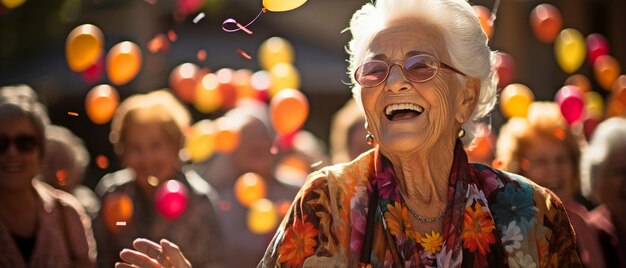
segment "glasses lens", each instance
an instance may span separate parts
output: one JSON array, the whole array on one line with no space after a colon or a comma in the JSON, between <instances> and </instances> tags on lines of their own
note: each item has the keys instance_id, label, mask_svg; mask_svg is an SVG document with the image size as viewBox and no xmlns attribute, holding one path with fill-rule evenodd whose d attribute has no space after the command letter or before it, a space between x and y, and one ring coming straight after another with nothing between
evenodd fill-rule
<instances>
[{"instance_id":1,"label":"glasses lens","mask_svg":"<svg viewBox=\"0 0 626 268\"><path fill-rule=\"evenodd\" d=\"M21 151L26 152L33 150L36 146L37 143L35 138L33 136L25 135L20 135L15 138L15 144L17 148Z\"/></svg>"},{"instance_id":2,"label":"glasses lens","mask_svg":"<svg viewBox=\"0 0 626 268\"><path fill-rule=\"evenodd\" d=\"M432 78L436 75L438 68L438 63L436 59L432 57L424 55L418 55L410 58L405 61L403 66L405 74L409 79L415 82L419 82L426 81Z\"/></svg>"},{"instance_id":3,"label":"glasses lens","mask_svg":"<svg viewBox=\"0 0 626 268\"><path fill-rule=\"evenodd\" d=\"M1 135L0 138L0 152L4 152L8 149L10 142L9 138L7 136Z\"/></svg>"},{"instance_id":4,"label":"glasses lens","mask_svg":"<svg viewBox=\"0 0 626 268\"><path fill-rule=\"evenodd\" d=\"M356 80L361 86L368 87L372 87L377 85L381 83L385 78L387 74L387 69L388 69L387 65L383 62L379 61L371 61L362 65L357 69L355 74Z\"/></svg>"}]
</instances>

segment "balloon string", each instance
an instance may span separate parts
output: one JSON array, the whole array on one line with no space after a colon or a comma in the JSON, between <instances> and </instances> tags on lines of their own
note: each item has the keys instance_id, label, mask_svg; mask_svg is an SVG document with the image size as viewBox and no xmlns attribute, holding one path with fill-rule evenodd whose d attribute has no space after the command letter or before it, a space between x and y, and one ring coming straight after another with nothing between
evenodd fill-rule
<instances>
[{"instance_id":1,"label":"balloon string","mask_svg":"<svg viewBox=\"0 0 626 268\"><path fill-rule=\"evenodd\" d=\"M231 18L226 19L223 23L222 25L222 29L227 32L236 32L240 30L242 30L248 34L252 34L253 32L246 28L249 26L257 20L260 16L262 14L267 12L267 10L264 6L254 19L247 24L246 25L242 25L238 23L235 19ZM229 29L225 26L229 24L234 24L237 28Z\"/></svg>"},{"instance_id":2,"label":"balloon string","mask_svg":"<svg viewBox=\"0 0 626 268\"><path fill-rule=\"evenodd\" d=\"M493 23L496 19L497 10L499 9L500 1L501 0L496 0L494 4L494 6L491 13L490 20L490 21L493 26Z\"/></svg>"}]
</instances>

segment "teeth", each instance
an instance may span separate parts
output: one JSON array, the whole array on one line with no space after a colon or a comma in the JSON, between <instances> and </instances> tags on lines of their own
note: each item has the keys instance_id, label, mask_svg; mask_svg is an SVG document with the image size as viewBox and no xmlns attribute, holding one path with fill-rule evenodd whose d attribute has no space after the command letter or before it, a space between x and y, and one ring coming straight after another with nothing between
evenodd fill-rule
<instances>
[{"instance_id":1,"label":"teeth","mask_svg":"<svg viewBox=\"0 0 626 268\"><path fill-rule=\"evenodd\" d=\"M386 115L391 115L394 111L399 110L413 110L421 114L424 110L424 108L418 105L410 103L402 103L400 104L392 104L387 106L385 110Z\"/></svg>"}]
</instances>

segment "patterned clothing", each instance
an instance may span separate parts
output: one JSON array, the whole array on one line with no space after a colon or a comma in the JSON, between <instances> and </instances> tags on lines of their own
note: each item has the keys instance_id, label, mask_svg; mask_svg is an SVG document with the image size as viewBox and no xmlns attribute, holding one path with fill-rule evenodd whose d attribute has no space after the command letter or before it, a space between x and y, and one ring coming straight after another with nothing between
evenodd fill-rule
<instances>
[{"instance_id":1,"label":"patterned clothing","mask_svg":"<svg viewBox=\"0 0 626 268\"><path fill-rule=\"evenodd\" d=\"M418 235L412 227L406 207L400 196L396 177L390 161L376 150L364 154L351 163L328 167L312 174L299 193L258 267L272 267L276 265L286 267L357 267L362 259L368 259L373 267L581 267L574 241L574 234L561 201L551 192L520 176L500 171L478 164L470 165L459 141L456 146L449 182L448 204L449 208L444 218L443 234ZM372 193L376 193L373 204L374 209L373 226L368 226L368 209ZM369 257L361 255L367 250L370 239L372 245Z\"/></svg>"},{"instance_id":2,"label":"patterned clothing","mask_svg":"<svg viewBox=\"0 0 626 268\"><path fill-rule=\"evenodd\" d=\"M38 180L32 180L33 188L39 198L37 230L33 250L29 260L24 260L16 243L8 229L0 221L0 267L11 267L15 268L30 267L94 267L96 258L96 251L95 242L91 228L91 222L78 201L68 193L58 190Z\"/></svg>"},{"instance_id":3,"label":"patterned clothing","mask_svg":"<svg viewBox=\"0 0 626 268\"><path fill-rule=\"evenodd\" d=\"M212 203L216 202L217 197L215 191L194 171L189 170L177 173L174 178L184 184L189 191L187 207L184 213L178 218L174 220L169 220L161 216L157 211L153 202L146 201L139 187L135 182L135 175L129 168L106 175L101 179L95 191L105 200L110 193L124 193L131 198L133 206L133 214L131 220L114 232L106 228L103 209L94 222L94 230L98 244L98 267L113 267L116 261L120 261L119 252L124 248L132 248L132 241L137 238L146 238L157 242L161 239L165 238L177 244L194 267L224 267L223 239Z\"/></svg>"}]
</instances>

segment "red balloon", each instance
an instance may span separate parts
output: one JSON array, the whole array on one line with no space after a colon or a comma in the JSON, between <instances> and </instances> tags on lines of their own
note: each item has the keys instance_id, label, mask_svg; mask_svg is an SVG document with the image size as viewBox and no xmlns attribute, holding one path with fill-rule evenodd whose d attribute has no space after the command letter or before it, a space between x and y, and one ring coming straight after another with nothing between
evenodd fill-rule
<instances>
[{"instance_id":1,"label":"red balloon","mask_svg":"<svg viewBox=\"0 0 626 268\"><path fill-rule=\"evenodd\" d=\"M530 22L533 32L539 41L549 44L553 42L561 30L563 24L561 15L558 9L552 5L544 3L539 5L533 9L530 15Z\"/></svg>"},{"instance_id":2,"label":"red balloon","mask_svg":"<svg viewBox=\"0 0 626 268\"><path fill-rule=\"evenodd\" d=\"M164 217L171 220L177 219L179 217L184 213L187 207L188 201L188 191L184 184L176 180L168 180L160 185L155 192L155 204L158 212Z\"/></svg>"},{"instance_id":3,"label":"red balloon","mask_svg":"<svg viewBox=\"0 0 626 268\"><path fill-rule=\"evenodd\" d=\"M196 85L199 78L201 77L198 66L192 63L183 63L172 70L169 77L169 82L170 86L174 91L179 98L184 102L189 103L193 103L195 96Z\"/></svg>"},{"instance_id":4,"label":"red balloon","mask_svg":"<svg viewBox=\"0 0 626 268\"><path fill-rule=\"evenodd\" d=\"M515 63L513 58L509 54L502 52L496 53L496 58L495 65L499 79L498 83L498 87L501 88L511 83L515 74Z\"/></svg>"},{"instance_id":5,"label":"red balloon","mask_svg":"<svg viewBox=\"0 0 626 268\"><path fill-rule=\"evenodd\" d=\"M586 118L583 122L583 132L586 139L588 141L590 140L593 133L598 125L600 124L601 120L602 119L596 118Z\"/></svg>"},{"instance_id":6,"label":"red balloon","mask_svg":"<svg viewBox=\"0 0 626 268\"><path fill-rule=\"evenodd\" d=\"M270 111L272 124L274 128L279 135L287 135L296 132L304 123L308 117L309 109L309 104L307 99L300 91L293 89L284 89L277 93L272 99L270 105Z\"/></svg>"},{"instance_id":7,"label":"red balloon","mask_svg":"<svg viewBox=\"0 0 626 268\"><path fill-rule=\"evenodd\" d=\"M598 57L603 55L607 55L610 53L609 44L607 40L601 34L595 33L590 35L586 38L586 42L588 51L588 58L589 62L593 65Z\"/></svg>"},{"instance_id":8,"label":"red balloon","mask_svg":"<svg viewBox=\"0 0 626 268\"><path fill-rule=\"evenodd\" d=\"M81 73L82 78L87 84L92 85L99 83L102 79L104 74L104 57L101 56L96 62Z\"/></svg>"},{"instance_id":9,"label":"red balloon","mask_svg":"<svg viewBox=\"0 0 626 268\"><path fill-rule=\"evenodd\" d=\"M584 100L582 91L577 87L570 85L562 87L556 94L555 99L559 105L562 113L568 124L572 125L571 124L578 121L582 119L584 108Z\"/></svg>"}]
</instances>

